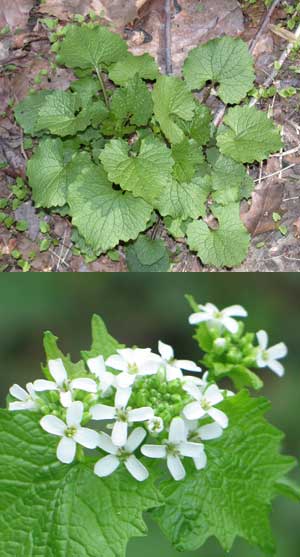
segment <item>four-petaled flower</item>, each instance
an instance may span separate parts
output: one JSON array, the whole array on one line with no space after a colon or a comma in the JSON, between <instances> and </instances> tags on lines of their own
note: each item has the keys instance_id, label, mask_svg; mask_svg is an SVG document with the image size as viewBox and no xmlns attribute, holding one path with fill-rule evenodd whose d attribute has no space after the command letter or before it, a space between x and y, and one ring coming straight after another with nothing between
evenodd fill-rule
<instances>
[{"instance_id":1,"label":"four-petaled flower","mask_svg":"<svg viewBox=\"0 0 300 557\"><path fill-rule=\"evenodd\" d=\"M131 394L131 389L122 389L118 388L116 392L114 402L115 406L109 406L101 404L97 404L91 408L90 412L93 420L114 420L112 432L112 441L114 445L121 447L125 445L128 433L128 425L137 422L142 422L150 420L154 417L154 410L150 407L144 407L133 409L126 408Z\"/></svg>"},{"instance_id":2,"label":"four-petaled flower","mask_svg":"<svg viewBox=\"0 0 300 557\"><path fill-rule=\"evenodd\" d=\"M62 463L69 464L74 460L76 452L76 445L77 443L89 449L95 449L99 439L99 434L94 430L87 428L81 426L84 408L83 403L79 401L75 401L67 408L66 415L66 423L59 418L53 415L45 415L40 421L41 427L50 434L62 437L57 447L57 457Z\"/></svg>"},{"instance_id":3,"label":"four-petaled flower","mask_svg":"<svg viewBox=\"0 0 300 557\"><path fill-rule=\"evenodd\" d=\"M109 388L114 385L115 377L112 373L106 371L106 368L103 356L101 355L87 360L87 364L91 373L97 377L99 384L100 390L102 395L105 395Z\"/></svg>"},{"instance_id":4,"label":"four-petaled flower","mask_svg":"<svg viewBox=\"0 0 300 557\"><path fill-rule=\"evenodd\" d=\"M199 312L191 314L189 317L189 322L192 326L206 321L208 325L219 326L223 327L233 334L237 333L238 329L238 322L232 317L245 317L248 315L246 310L242 306L238 305L234 305L224 309L220 311L214 304L208 303L204 305L199 305Z\"/></svg>"},{"instance_id":5,"label":"four-petaled flower","mask_svg":"<svg viewBox=\"0 0 300 557\"><path fill-rule=\"evenodd\" d=\"M154 445L146 444L141 447L142 454L150 458L166 459L168 468L173 478L177 481L182 480L186 474L185 469L182 463L182 457L190 457L194 459L201 459L204 455L203 444L187 441L185 425L184 421L181 417L176 417L171 421L168 439L163 441L163 445Z\"/></svg>"},{"instance_id":6,"label":"four-petaled flower","mask_svg":"<svg viewBox=\"0 0 300 557\"><path fill-rule=\"evenodd\" d=\"M174 351L171 346L159 341L158 344L158 350L161 357L161 363L165 368L167 381L171 381L175 379L182 378L183 376L182 370L190 371L195 372L200 372L203 370L193 362L189 360L176 360L174 356Z\"/></svg>"},{"instance_id":7,"label":"four-petaled flower","mask_svg":"<svg viewBox=\"0 0 300 557\"><path fill-rule=\"evenodd\" d=\"M137 348L132 349L128 348L117 350L118 354L110 356L106 361L106 365L121 372L120 374L116 376L116 385L121 388L127 388L132 386L138 376L152 375L156 373L160 364L160 357L157 355L152 353L150 348L143 349Z\"/></svg>"},{"instance_id":8,"label":"four-petaled flower","mask_svg":"<svg viewBox=\"0 0 300 557\"><path fill-rule=\"evenodd\" d=\"M63 407L68 407L72 402L72 393L73 389L81 390L92 393L97 393L97 384L93 379L87 378L76 378L71 381L68 377L67 372L61 359L57 359L55 360L49 360L48 365L49 371L54 380L55 381L43 380L36 380L33 385L35 390L38 392L55 390L59 391L60 401Z\"/></svg>"},{"instance_id":9,"label":"four-petaled flower","mask_svg":"<svg viewBox=\"0 0 300 557\"><path fill-rule=\"evenodd\" d=\"M270 369L280 377L284 375L284 369L283 365L276 360L283 358L287 355L288 350L286 345L282 342L279 343L267 349L268 343L268 336L266 332L261 330L256 334L259 346L256 358L256 362L259 368L269 367Z\"/></svg>"},{"instance_id":10,"label":"four-petaled flower","mask_svg":"<svg viewBox=\"0 0 300 557\"><path fill-rule=\"evenodd\" d=\"M228 419L224 412L214 407L215 405L219 403L224 399L223 395L215 383L206 388L204 392L196 387L194 389L190 388L189 393L195 400L195 401L188 403L183 410L184 417L188 420L197 420L206 416L209 416L223 428L228 427Z\"/></svg>"},{"instance_id":11,"label":"four-petaled flower","mask_svg":"<svg viewBox=\"0 0 300 557\"><path fill-rule=\"evenodd\" d=\"M124 464L130 474L138 481L143 481L147 479L149 475L149 473L145 466L137 459L133 453L137 449L144 439L146 435L146 431L143 428L139 427L132 431L123 446L116 446L108 435L102 432L99 435L98 446L103 450L109 454L101 459L95 464L94 471L97 476L104 477L110 475L118 468L121 463L125 463Z\"/></svg>"},{"instance_id":12,"label":"four-petaled flower","mask_svg":"<svg viewBox=\"0 0 300 557\"><path fill-rule=\"evenodd\" d=\"M27 391L15 383L9 390L9 392L13 397L17 399L17 401L11 402L9 404L9 411L20 411L25 410L34 411L39 409L39 404L38 397L35 392L32 383L27 383L26 386Z\"/></svg>"}]
</instances>

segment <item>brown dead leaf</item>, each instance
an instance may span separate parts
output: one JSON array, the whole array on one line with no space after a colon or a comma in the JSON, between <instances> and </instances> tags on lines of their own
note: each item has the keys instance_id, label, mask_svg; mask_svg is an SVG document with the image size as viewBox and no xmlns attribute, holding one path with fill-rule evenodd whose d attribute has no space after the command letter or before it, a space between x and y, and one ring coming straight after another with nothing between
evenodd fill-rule
<instances>
[{"instance_id":1,"label":"brown dead leaf","mask_svg":"<svg viewBox=\"0 0 300 557\"><path fill-rule=\"evenodd\" d=\"M300 239L300 218L299 216L293 224L294 230L294 237L298 239Z\"/></svg>"},{"instance_id":2,"label":"brown dead leaf","mask_svg":"<svg viewBox=\"0 0 300 557\"><path fill-rule=\"evenodd\" d=\"M83 15L87 15L91 9L99 15L103 13L104 17L115 22L117 25L125 24L133 20L137 17L138 11L147 0L64 0L47 0L39 9L40 12L55 16L61 19L67 19L70 14L79 13Z\"/></svg>"},{"instance_id":3,"label":"brown dead leaf","mask_svg":"<svg viewBox=\"0 0 300 557\"><path fill-rule=\"evenodd\" d=\"M34 4L34 0L1 0L0 13L0 28L9 25L10 28L23 27L27 24L29 13L32 8Z\"/></svg>"}]
</instances>

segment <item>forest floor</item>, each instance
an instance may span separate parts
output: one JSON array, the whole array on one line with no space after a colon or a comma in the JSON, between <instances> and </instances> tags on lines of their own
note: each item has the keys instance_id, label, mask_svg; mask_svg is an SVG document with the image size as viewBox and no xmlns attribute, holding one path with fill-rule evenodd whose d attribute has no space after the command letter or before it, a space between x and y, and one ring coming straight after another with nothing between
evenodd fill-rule
<instances>
[{"instance_id":1,"label":"forest floor","mask_svg":"<svg viewBox=\"0 0 300 557\"><path fill-rule=\"evenodd\" d=\"M72 238L72 228L68 218L35 209L26 180L26 161L31 153L31 146L25 142L21 130L14 121L13 107L27 95L29 89L58 88L66 89L73 78L72 72L66 69L53 70L51 64L55 57L51 52L49 17L57 18L64 25L76 12L87 13L90 8L97 8L97 1L46 0L42 2L31 0L3 0L0 10L0 272L127 272L123 246L111 257L102 256L92 261L80 253ZM292 53L272 82L277 91L270 98L259 100L257 106L271 112L277 124L281 125L284 144L283 152L274 155L264 164L250 167L249 171L256 181L256 187L251 203L244 203L241 208L242 219L252 235L251 247L246 261L239 267L226 272L298 272L300 268L300 69L299 54ZM162 70L171 65L174 74L179 74L184 59L191 48L211 38L225 34L241 37L248 42L255 41L254 53L258 85L262 85L272 72L275 62L288 45L290 34L278 34L274 25L280 24L286 30L287 15L281 4L273 12L269 23L262 29L268 11L262 0L247 6L234 0L181 0L172 2L171 30L166 32L167 20L163 0L146 1L137 15L132 9L132 1L120 3L123 11L114 26L128 41L130 50L137 54L148 52L156 58ZM216 272L213 268L203 267L198 259L190 253L184 243L177 243L168 234L159 222L150 233L152 237L164 238L171 253L172 263L171 270L175 272ZM216 115L220 109L219 101L214 96L208 100ZM112 19L118 12L115 8L118 1L109 2ZM131 23L127 23L126 6L130 11Z\"/></svg>"}]
</instances>

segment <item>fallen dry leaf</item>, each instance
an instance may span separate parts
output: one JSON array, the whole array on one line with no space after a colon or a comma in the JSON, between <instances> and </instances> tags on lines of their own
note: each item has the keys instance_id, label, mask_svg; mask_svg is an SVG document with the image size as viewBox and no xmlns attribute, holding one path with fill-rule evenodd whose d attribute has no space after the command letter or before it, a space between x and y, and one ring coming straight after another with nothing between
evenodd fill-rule
<instances>
[{"instance_id":1,"label":"fallen dry leaf","mask_svg":"<svg viewBox=\"0 0 300 557\"><path fill-rule=\"evenodd\" d=\"M0 13L0 28L7 25L11 28L22 27L26 25L30 11L34 5L34 0L1 0Z\"/></svg>"}]
</instances>

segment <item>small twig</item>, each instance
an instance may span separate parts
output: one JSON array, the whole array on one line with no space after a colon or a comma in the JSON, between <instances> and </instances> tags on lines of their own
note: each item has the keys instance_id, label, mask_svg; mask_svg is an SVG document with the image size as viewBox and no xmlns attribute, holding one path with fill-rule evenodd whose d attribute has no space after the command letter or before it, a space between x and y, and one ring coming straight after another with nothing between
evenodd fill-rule
<instances>
[{"instance_id":1,"label":"small twig","mask_svg":"<svg viewBox=\"0 0 300 557\"><path fill-rule=\"evenodd\" d=\"M260 176L258 179L254 180L254 184L255 183L261 182L261 181L266 179L280 174L295 166L297 164L295 163L292 164L280 170L262 177Z\"/></svg>"},{"instance_id":2,"label":"small twig","mask_svg":"<svg viewBox=\"0 0 300 557\"><path fill-rule=\"evenodd\" d=\"M294 196L296 197L292 197L283 199L283 202L286 202L294 200L298 200L300 197L300 196Z\"/></svg>"},{"instance_id":3,"label":"small twig","mask_svg":"<svg viewBox=\"0 0 300 557\"><path fill-rule=\"evenodd\" d=\"M279 5L281 2L281 0L275 0L272 5L267 12L255 37L251 40L249 45L249 49L251 53L253 52L259 40L268 26L268 25L275 10Z\"/></svg>"},{"instance_id":4,"label":"small twig","mask_svg":"<svg viewBox=\"0 0 300 557\"><path fill-rule=\"evenodd\" d=\"M96 71L98 79L100 83L102 91L104 96L104 100L107 108L109 108L109 100L107 94L105 85L101 74L101 70L97 67L96 66Z\"/></svg>"},{"instance_id":5,"label":"small twig","mask_svg":"<svg viewBox=\"0 0 300 557\"><path fill-rule=\"evenodd\" d=\"M269 156L271 157L284 157L297 152L300 150L300 143L298 146L287 151L280 153L276 153Z\"/></svg>"},{"instance_id":6,"label":"small twig","mask_svg":"<svg viewBox=\"0 0 300 557\"><path fill-rule=\"evenodd\" d=\"M171 48L172 44L171 33L171 0L165 0L165 58L166 74L168 75L172 74L173 69L172 66L172 59Z\"/></svg>"}]
</instances>

